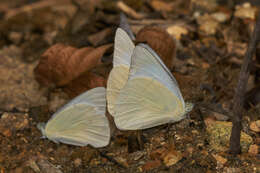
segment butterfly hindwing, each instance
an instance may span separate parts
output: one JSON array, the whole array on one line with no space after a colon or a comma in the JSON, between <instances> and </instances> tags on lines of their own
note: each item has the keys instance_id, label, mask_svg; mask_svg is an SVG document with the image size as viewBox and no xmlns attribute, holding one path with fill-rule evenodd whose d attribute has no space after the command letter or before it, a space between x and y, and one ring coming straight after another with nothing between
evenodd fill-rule
<instances>
[{"instance_id":1,"label":"butterfly hindwing","mask_svg":"<svg viewBox=\"0 0 260 173\"><path fill-rule=\"evenodd\" d=\"M85 146L89 144L95 147L101 147L105 146L109 143L110 137L110 131L108 119L105 115L106 105L105 92L105 88L99 87L86 92L79 96L74 99L63 107L57 112L53 116L46 125L45 130L46 136L50 139L56 142L60 142L80 146Z\"/></svg>"},{"instance_id":2,"label":"butterfly hindwing","mask_svg":"<svg viewBox=\"0 0 260 173\"><path fill-rule=\"evenodd\" d=\"M179 121L182 117L173 115L179 115L180 111L181 103L176 97L176 96L160 83L154 79L142 77L143 78L137 78L130 80L120 93L120 95L116 103L116 112L114 117L115 123L119 129L124 130L131 130L144 129L152 127L170 122Z\"/></svg>"}]
</instances>

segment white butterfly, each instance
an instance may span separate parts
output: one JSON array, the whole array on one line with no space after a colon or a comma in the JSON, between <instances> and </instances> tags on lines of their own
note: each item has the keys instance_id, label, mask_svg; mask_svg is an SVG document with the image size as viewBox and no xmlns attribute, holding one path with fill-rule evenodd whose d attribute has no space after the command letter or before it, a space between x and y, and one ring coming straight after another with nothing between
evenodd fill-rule
<instances>
[{"instance_id":1,"label":"white butterfly","mask_svg":"<svg viewBox=\"0 0 260 173\"><path fill-rule=\"evenodd\" d=\"M143 44L140 44L135 47L133 51L129 76L128 80L121 90L115 101L114 111L113 116L117 127L122 130L131 130L144 129L172 122L177 122L184 118L187 112L191 111L193 104L185 103L177 83L175 79L156 53L147 45ZM120 46L126 47L128 45L121 44ZM132 45L128 46L132 48ZM116 49L120 49L117 46Z\"/></svg>"},{"instance_id":2,"label":"white butterfly","mask_svg":"<svg viewBox=\"0 0 260 173\"><path fill-rule=\"evenodd\" d=\"M131 57L135 46L134 44L128 35L123 29L119 28L118 28L116 32L114 50L113 64L113 68L110 73L108 78L107 87L107 98L108 110L111 115L115 114L114 113L114 108L115 102L121 89L123 88L126 83L128 78L131 61Z\"/></svg>"},{"instance_id":3,"label":"white butterfly","mask_svg":"<svg viewBox=\"0 0 260 173\"><path fill-rule=\"evenodd\" d=\"M103 147L109 144L110 136L110 129L108 120L105 115L106 109L106 100L105 96L106 90L102 87L97 87L86 92L78 96L58 110L51 118L47 123L39 123L37 126L41 131L44 137L46 137L56 143L64 143L79 146L85 146L89 144L95 147Z\"/></svg>"}]
</instances>

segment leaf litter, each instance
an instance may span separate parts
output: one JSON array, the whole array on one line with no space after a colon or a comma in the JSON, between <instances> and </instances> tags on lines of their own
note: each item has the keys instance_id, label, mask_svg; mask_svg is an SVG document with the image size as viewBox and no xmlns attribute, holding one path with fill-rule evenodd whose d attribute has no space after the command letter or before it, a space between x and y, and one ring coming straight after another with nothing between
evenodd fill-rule
<instances>
[{"instance_id":1,"label":"leaf litter","mask_svg":"<svg viewBox=\"0 0 260 173\"><path fill-rule=\"evenodd\" d=\"M244 150L238 158L228 154L226 149L229 145L228 136L230 132L230 123L227 118L221 119L217 113L227 116L224 111L230 111L235 86L237 82L239 69L244 56L248 39L254 23L257 6L245 4L235 5L235 9L214 0L186 1L177 0L173 2L160 0L155 0L144 3L138 3L134 0L112 2L108 1L76 0L72 1L60 0L56 2L40 0L32 3L28 1L14 2L4 0L0 2L5 8L0 8L1 15L0 30L1 43L0 52L1 80L0 95L1 100L0 109L0 172L166 172L260 172L259 147L260 141L258 121L260 113L259 100L254 97L248 97L247 112L243 118ZM119 25L119 12L124 11L128 18L130 25L136 35L136 42L147 42L161 57L166 64L171 69L179 84L185 99L205 103L203 107L197 107L190 113L190 117L178 123L161 126L141 131L140 137L132 138L133 134L114 130L110 145L104 148L97 150L89 146L85 147L76 147L62 144L58 145L47 140L40 139L41 135L35 125L39 122L48 120L52 113L68 100L89 89L99 86L106 86L107 77L112 67L112 46L115 28ZM201 84L208 84L216 94L200 89ZM256 77L259 64L256 56L255 70L250 74ZM257 88L258 84L252 81L252 88ZM206 123L206 119L211 119L211 125ZM128 149L135 145L132 152ZM30 39L34 41L28 45ZM42 43L32 47L35 43ZM42 17L48 14L46 18Z\"/></svg>"}]
</instances>

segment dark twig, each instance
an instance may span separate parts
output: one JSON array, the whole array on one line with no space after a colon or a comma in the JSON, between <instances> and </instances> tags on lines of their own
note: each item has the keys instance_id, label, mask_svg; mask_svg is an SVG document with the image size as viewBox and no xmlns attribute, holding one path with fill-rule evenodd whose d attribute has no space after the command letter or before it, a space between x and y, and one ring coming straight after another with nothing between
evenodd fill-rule
<instances>
[{"instance_id":1,"label":"dark twig","mask_svg":"<svg viewBox=\"0 0 260 173\"><path fill-rule=\"evenodd\" d=\"M120 15L120 22L119 27L125 30L129 36L132 40L135 40L135 37L128 22L127 18L123 12L121 12Z\"/></svg>"},{"instance_id":2,"label":"dark twig","mask_svg":"<svg viewBox=\"0 0 260 173\"><path fill-rule=\"evenodd\" d=\"M97 150L101 157L105 158L111 162L117 165L122 168L126 168L126 166L120 163L115 159L114 158L107 155L106 152L105 152L98 150Z\"/></svg>"},{"instance_id":3,"label":"dark twig","mask_svg":"<svg viewBox=\"0 0 260 173\"><path fill-rule=\"evenodd\" d=\"M0 109L0 117L1 115L1 114L6 113L14 113L12 114L19 113L23 113L24 114L29 112L27 111L21 111L16 108L11 109L13 110L4 110Z\"/></svg>"},{"instance_id":4,"label":"dark twig","mask_svg":"<svg viewBox=\"0 0 260 173\"><path fill-rule=\"evenodd\" d=\"M257 45L260 29L260 15L258 15L258 18L255 25L254 31L251 37L248 47L241 69L237 86L233 102L234 103L233 108L232 129L230 140L230 153L235 155L241 153L240 138L241 131L242 127L242 122L241 124L242 119L244 98L247 84L249 75L250 73L250 66L252 59L254 52L255 54L256 47L256 43Z\"/></svg>"},{"instance_id":5,"label":"dark twig","mask_svg":"<svg viewBox=\"0 0 260 173\"><path fill-rule=\"evenodd\" d=\"M203 83L200 85L200 90L204 90L208 91L211 95L212 96L211 103L216 103L216 94L214 90L210 85Z\"/></svg>"},{"instance_id":6,"label":"dark twig","mask_svg":"<svg viewBox=\"0 0 260 173\"><path fill-rule=\"evenodd\" d=\"M220 104L215 104L217 103L212 104L206 103L200 103L196 104L196 107L201 108L214 112L221 114L227 117L227 118L231 118L232 116L230 112L226 110L224 110Z\"/></svg>"}]
</instances>

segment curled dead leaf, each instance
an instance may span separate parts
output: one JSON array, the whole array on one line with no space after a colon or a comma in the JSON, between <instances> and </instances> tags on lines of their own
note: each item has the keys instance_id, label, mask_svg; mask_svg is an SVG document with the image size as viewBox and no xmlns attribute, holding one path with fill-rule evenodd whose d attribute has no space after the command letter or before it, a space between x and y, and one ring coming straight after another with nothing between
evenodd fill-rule
<instances>
[{"instance_id":1,"label":"curled dead leaf","mask_svg":"<svg viewBox=\"0 0 260 173\"><path fill-rule=\"evenodd\" d=\"M65 86L64 90L71 98L74 97L87 90L98 87L102 87L106 85L106 80L104 77L97 75L92 72L87 72L81 75L77 78L72 81L67 85Z\"/></svg>"},{"instance_id":2,"label":"curled dead leaf","mask_svg":"<svg viewBox=\"0 0 260 173\"><path fill-rule=\"evenodd\" d=\"M159 158L161 160L162 160L165 165L169 167L170 166L174 165L175 164L183 158L183 154L176 150L174 145L167 145L163 147L155 150L151 152L150 157L155 160Z\"/></svg>"},{"instance_id":3,"label":"curled dead leaf","mask_svg":"<svg viewBox=\"0 0 260 173\"><path fill-rule=\"evenodd\" d=\"M47 50L45 52L41 57L40 61L38 65L35 69L35 77L37 81L43 85L48 86L52 85L59 86L64 86L84 73L101 64L102 64L101 59L104 54L108 49L112 47L112 44L103 45L97 48L87 47L78 49L74 47L68 46L61 44L56 44L51 47Z\"/></svg>"},{"instance_id":4,"label":"curled dead leaf","mask_svg":"<svg viewBox=\"0 0 260 173\"><path fill-rule=\"evenodd\" d=\"M180 160L182 159L183 155L179 152L177 150L171 149L166 153L165 154L163 160L164 164L169 167L170 166L174 165L175 164Z\"/></svg>"},{"instance_id":5,"label":"curled dead leaf","mask_svg":"<svg viewBox=\"0 0 260 173\"><path fill-rule=\"evenodd\" d=\"M176 52L176 44L172 37L163 29L159 27L153 26L148 26L146 27L145 27L138 32L136 39L137 42L143 42L148 44L160 57L168 68L171 69L173 68L173 60L175 56Z\"/></svg>"}]
</instances>

